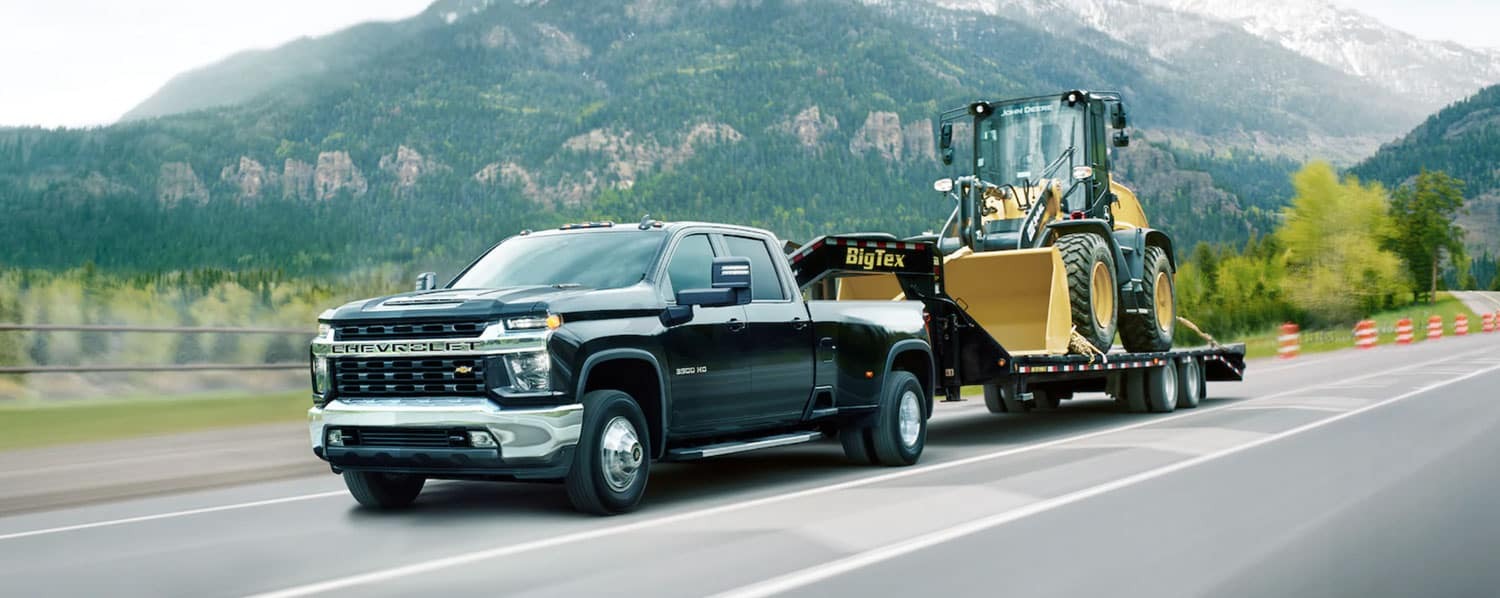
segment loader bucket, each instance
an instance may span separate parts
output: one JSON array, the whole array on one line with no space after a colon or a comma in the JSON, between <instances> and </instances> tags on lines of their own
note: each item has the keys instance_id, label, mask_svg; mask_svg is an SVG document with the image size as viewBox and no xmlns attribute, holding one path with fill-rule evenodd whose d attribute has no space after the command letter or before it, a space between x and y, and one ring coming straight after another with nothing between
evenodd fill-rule
<instances>
[{"instance_id":1,"label":"loader bucket","mask_svg":"<svg viewBox=\"0 0 1500 598\"><path fill-rule=\"evenodd\" d=\"M1049 248L975 253L962 250L951 255L945 263L945 290L994 338L1013 355L1067 353L1071 331L1071 315L1065 271L1060 254L1055 248Z\"/></svg>"}]
</instances>

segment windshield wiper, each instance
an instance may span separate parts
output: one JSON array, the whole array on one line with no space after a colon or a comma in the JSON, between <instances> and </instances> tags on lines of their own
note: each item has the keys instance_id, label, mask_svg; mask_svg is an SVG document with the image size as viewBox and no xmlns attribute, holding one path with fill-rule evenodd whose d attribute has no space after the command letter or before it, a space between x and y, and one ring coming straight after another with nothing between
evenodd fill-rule
<instances>
[{"instance_id":1,"label":"windshield wiper","mask_svg":"<svg viewBox=\"0 0 1500 598\"><path fill-rule=\"evenodd\" d=\"M571 282L565 283L557 283L550 285L554 288L561 289L567 289L580 288L583 286L581 283Z\"/></svg>"}]
</instances>

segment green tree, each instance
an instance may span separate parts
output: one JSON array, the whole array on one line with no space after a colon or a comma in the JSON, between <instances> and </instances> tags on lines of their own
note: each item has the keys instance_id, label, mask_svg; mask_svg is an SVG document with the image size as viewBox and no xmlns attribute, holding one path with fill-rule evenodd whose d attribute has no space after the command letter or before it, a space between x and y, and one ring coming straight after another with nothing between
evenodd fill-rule
<instances>
[{"instance_id":1,"label":"green tree","mask_svg":"<svg viewBox=\"0 0 1500 598\"><path fill-rule=\"evenodd\" d=\"M1424 169L1418 175L1412 185L1402 186L1397 190L1391 203L1391 213L1396 222L1395 234L1389 244L1405 261L1409 279L1414 289L1427 289L1428 302L1434 302L1443 261L1447 259L1457 269L1463 254L1463 230L1454 222L1457 216L1466 213L1462 191L1464 183L1441 171L1428 171Z\"/></svg>"},{"instance_id":2,"label":"green tree","mask_svg":"<svg viewBox=\"0 0 1500 598\"><path fill-rule=\"evenodd\" d=\"M1286 275L1281 284L1293 305L1309 314L1316 323L1342 323L1361 317L1389 302L1391 296L1405 291L1400 258L1382 247L1392 236L1394 227L1387 206L1387 194L1380 184L1365 185L1353 178L1343 181L1328 163L1313 161L1293 176L1293 185L1296 192L1292 205L1284 210L1284 226L1276 233L1284 248Z\"/></svg>"}]
</instances>

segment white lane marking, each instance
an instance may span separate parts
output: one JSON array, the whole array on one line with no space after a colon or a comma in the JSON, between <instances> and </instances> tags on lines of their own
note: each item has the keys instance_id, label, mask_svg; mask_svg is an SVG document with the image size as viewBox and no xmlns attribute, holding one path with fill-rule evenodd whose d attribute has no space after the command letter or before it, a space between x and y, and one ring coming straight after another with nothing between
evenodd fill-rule
<instances>
[{"instance_id":1,"label":"white lane marking","mask_svg":"<svg viewBox=\"0 0 1500 598\"><path fill-rule=\"evenodd\" d=\"M1253 370L1257 375L1268 374L1295 369L1311 365L1325 365L1331 362L1342 361L1350 358L1362 356L1362 353L1346 350L1343 350L1317 358L1301 357L1295 362L1276 367L1260 368Z\"/></svg>"},{"instance_id":2,"label":"white lane marking","mask_svg":"<svg viewBox=\"0 0 1500 598\"><path fill-rule=\"evenodd\" d=\"M906 468L891 473L809 488L791 493L775 495L602 528L430 560L252 595L248 598L291 598L316 594L415 575L536 550L672 524L678 522L857 487L954 468L1016 454L1040 450L1060 445L1219 411L1223 406L1146 419L1136 423L1030 445L1022 446L931 465ZM1364 374L1334 383L1368 378L1410 368L1423 367L1449 359L1465 358L1480 353L1475 351L1387 370ZM1247 399L1234 404L1289 395L1316 386L1293 389L1253 399Z\"/></svg>"},{"instance_id":3,"label":"white lane marking","mask_svg":"<svg viewBox=\"0 0 1500 598\"><path fill-rule=\"evenodd\" d=\"M51 528L5 534L0 534L0 540L14 539L56 533L113 526L178 517L249 508L310 500L345 495L344 491L325 492L234 504L200 508L157 514L71 525Z\"/></svg>"},{"instance_id":4,"label":"white lane marking","mask_svg":"<svg viewBox=\"0 0 1500 598\"><path fill-rule=\"evenodd\" d=\"M1374 404L1297 427L1237 446L1136 474L1015 509L927 534L902 542L889 545L718 594L712 598L757 598L787 592L858 569L1087 499L1153 479L1328 425L1371 410L1419 395L1447 385L1499 370L1500 366L1492 366L1460 377L1440 381Z\"/></svg>"},{"instance_id":5,"label":"white lane marking","mask_svg":"<svg viewBox=\"0 0 1500 598\"><path fill-rule=\"evenodd\" d=\"M1253 405L1233 407L1228 408L1233 411L1250 411L1263 410L1267 411L1286 410L1304 410L1337 413L1342 413L1349 410L1338 407L1307 405L1285 404L1280 405L1271 405L1263 406Z\"/></svg>"}]
</instances>

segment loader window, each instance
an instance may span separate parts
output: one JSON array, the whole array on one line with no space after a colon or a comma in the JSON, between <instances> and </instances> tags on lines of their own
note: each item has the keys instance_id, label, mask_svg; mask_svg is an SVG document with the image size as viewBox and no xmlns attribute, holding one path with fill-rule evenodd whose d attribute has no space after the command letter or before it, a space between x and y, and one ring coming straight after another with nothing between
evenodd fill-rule
<instances>
[{"instance_id":1,"label":"loader window","mask_svg":"<svg viewBox=\"0 0 1500 598\"><path fill-rule=\"evenodd\" d=\"M1073 166L1084 164L1086 158L1076 146L1083 145L1083 116L1080 108L1070 107L1058 100L1029 102L1000 106L989 116L979 121L979 143L975 155L976 173L984 180L993 184L1036 185L1046 180L1061 179L1065 190L1071 182L1069 178Z\"/></svg>"}]
</instances>

